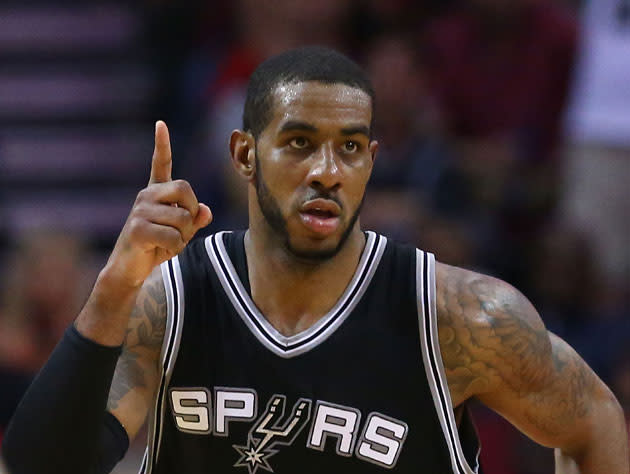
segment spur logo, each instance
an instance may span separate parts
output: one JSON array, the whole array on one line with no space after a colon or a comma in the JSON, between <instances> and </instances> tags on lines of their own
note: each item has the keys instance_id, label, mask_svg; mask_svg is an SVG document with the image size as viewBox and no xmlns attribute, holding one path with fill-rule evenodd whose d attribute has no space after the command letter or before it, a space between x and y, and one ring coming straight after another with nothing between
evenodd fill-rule
<instances>
[{"instance_id":1,"label":"spur logo","mask_svg":"<svg viewBox=\"0 0 630 474\"><path fill-rule=\"evenodd\" d=\"M247 467L252 474L260 467L269 471L274 472L267 459L278 452L274 447L291 445L308 421L310 417L311 400L301 399L294 405L292 413L288 420L282 425L282 421L286 402L286 397L282 395L274 395L269 402L266 410L256 423L249 433L246 446L233 445L233 447L241 456L234 466L239 467Z\"/></svg>"},{"instance_id":2,"label":"spur logo","mask_svg":"<svg viewBox=\"0 0 630 474\"><path fill-rule=\"evenodd\" d=\"M246 468L249 474L255 474L259 469L274 472L270 458L286 447L293 445L301 432L309 425L306 448L323 452L327 442L335 443L335 450L338 455L346 457L354 456L359 459L390 469L395 466L407 435L408 428L406 423L375 412L370 413L361 428L362 413L357 409L327 402L300 398L293 406L289 415L285 416L287 401L285 395L275 394L270 398L264 411L258 416L258 396L255 390L238 388L215 387L213 396L207 388L172 388L169 393L172 414L178 430L188 433L212 435L220 437L229 437L229 424L235 422L253 422L246 440L232 445L238 456L234 466Z\"/></svg>"}]
</instances>

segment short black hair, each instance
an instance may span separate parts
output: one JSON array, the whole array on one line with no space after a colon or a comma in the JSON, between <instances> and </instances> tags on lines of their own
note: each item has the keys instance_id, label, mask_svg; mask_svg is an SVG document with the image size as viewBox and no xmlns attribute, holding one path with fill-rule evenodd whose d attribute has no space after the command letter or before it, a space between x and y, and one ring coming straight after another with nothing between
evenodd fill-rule
<instances>
[{"instance_id":1,"label":"short black hair","mask_svg":"<svg viewBox=\"0 0 630 474\"><path fill-rule=\"evenodd\" d=\"M273 93L280 84L293 84L303 82L313 81L329 84L344 84L361 90L367 93L372 101L372 110L374 110L374 92L371 82L363 69L355 62L346 56L332 49L319 46L308 46L287 51L272 57L260 64L252 74L249 81L243 115L243 130L250 132L256 139L271 121L273 102Z\"/></svg>"}]
</instances>

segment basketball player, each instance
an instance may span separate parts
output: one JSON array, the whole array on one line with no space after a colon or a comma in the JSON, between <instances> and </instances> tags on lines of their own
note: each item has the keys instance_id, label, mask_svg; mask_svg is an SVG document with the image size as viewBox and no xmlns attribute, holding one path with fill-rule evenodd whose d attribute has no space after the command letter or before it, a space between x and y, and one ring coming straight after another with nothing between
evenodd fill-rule
<instances>
[{"instance_id":1,"label":"basketball player","mask_svg":"<svg viewBox=\"0 0 630 474\"><path fill-rule=\"evenodd\" d=\"M111 255L84 308L24 398L7 433L3 452L14 473L109 473L148 418L149 440L141 472L154 474L355 473L479 473L479 448L465 405L473 397L499 413L537 442L556 449L557 473L628 474L628 451L622 410L610 391L566 343L547 331L532 305L514 288L500 280L436 262L433 255L360 229L359 213L378 147L371 135L374 96L369 81L357 65L336 52L318 47L286 52L263 63L251 76L244 112L243 129L232 132L229 145L234 166L248 185L250 227L244 232L223 232L190 242L196 231L210 223L212 215L185 181L171 179L171 151L166 124L157 122L149 186L140 192Z\"/></svg>"}]
</instances>

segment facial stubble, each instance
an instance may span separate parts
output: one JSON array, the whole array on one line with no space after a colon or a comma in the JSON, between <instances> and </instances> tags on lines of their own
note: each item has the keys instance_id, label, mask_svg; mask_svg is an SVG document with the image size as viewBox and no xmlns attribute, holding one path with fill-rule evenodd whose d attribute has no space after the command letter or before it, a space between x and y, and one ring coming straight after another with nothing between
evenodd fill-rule
<instances>
[{"instance_id":1,"label":"facial stubble","mask_svg":"<svg viewBox=\"0 0 630 474\"><path fill-rule=\"evenodd\" d=\"M352 216L337 245L333 249L317 250L301 250L297 248L292 244L288 230L286 221L276 200L270 192L263 177L257 150L255 151L255 165L256 169L255 174L255 184L258 203L264 218L273 231L276 233L283 243L287 251L299 259L305 261L310 261L314 263L325 261L333 257L338 254L345 244L359 216L365 197L365 192L363 195L360 203ZM330 196L320 192L320 195L313 196L311 199L319 198L330 199Z\"/></svg>"}]
</instances>

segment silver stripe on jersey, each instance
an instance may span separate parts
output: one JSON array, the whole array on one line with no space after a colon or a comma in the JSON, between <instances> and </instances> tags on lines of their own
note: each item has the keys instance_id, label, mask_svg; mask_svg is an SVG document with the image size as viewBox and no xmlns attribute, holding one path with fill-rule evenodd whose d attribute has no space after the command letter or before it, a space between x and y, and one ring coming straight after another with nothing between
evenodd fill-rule
<instances>
[{"instance_id":1,"label":"silver stripe on jersey","mask_svg":"<svg viewBox=\"0 0 630 474\"><path fill-rule=\"evenodd\" d=\"M148 454L148 450L149 452L148 445L144 452L144 454L142 460L140 469L139 474L144 474L147 472Z\"/></svg>"},{"instance_id":2,"label":"silver stripe on jersey","mask_svg":"<svg viewBox=\"0 0 630 474\"><path fill-rule=\"evenodd\" d=\"M233 306L253 335L270 351L283 358L291 358L306 352L322 343L343 323L352 312L365 292L377 268L386 246L387 238L367 231L367 241L353 278L341 297L331 310L316 323L306 330L289 337L283 335L274 328L260 312L245 289L226 251L223 239L226 232L221 232L205 239L206 249L217 276Z\"/></svg>"},{"instance_id":3,"label":"silver stripe on jersey","mask_svg":"<svg viewBox=\"0 0 630 474\"><path fill-rule=\"evenodd\" d=\"M424 365L428 381L433 397L437 413L448 447L454 474L477 474L479 467L478 461L474 469L471 468L464 456L455 417L440 350L438 337L436 295L435 261L433 254L416 250L416 283L421 346Z\"/></svg>"},{"instance_id":4,"label":"silver stripe on jersey","mask_svg":"<svg viewBox=\"0 0 630 474\"><path fill-rule=\"evenodd\" d=\"M160 359L161 365L160 384L158 388L154 410L149 420L147 447L140 470L140 474L151 474L154 465L157 461L162 438L163 424L167 403L167 391L179 350L183 327L184 305L183 281L178 257L174 257L170 262L168 261L161 264L161 271L166 295L167 323ZM170 274L169 263L172 269L174 278Z\"/></svg>"}]
</instances>

